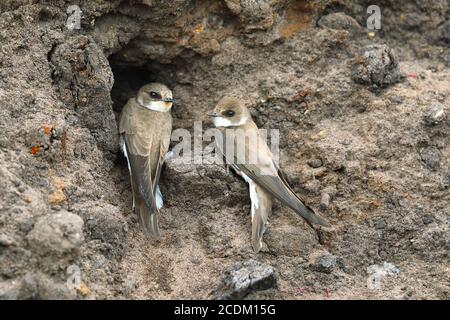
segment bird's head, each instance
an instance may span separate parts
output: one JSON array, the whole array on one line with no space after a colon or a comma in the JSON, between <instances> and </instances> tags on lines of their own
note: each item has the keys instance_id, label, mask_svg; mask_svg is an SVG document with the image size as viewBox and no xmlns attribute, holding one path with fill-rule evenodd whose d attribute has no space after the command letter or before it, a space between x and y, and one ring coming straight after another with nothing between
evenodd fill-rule
<instances>
[{"instance_id":1,"label":"bird's head","mask_svg":"<svg viewBox=\"0 0 450 320\"><path fill-rule=\"evenodd\" d=\"M239 126L243 125L249 121L251 121L251 115L249 111L242 100L234 97L223 97L218 103L212 112L208 113L208 116L212 117L215 127L224 127Z\"/></svg>"},{"instance_id":2,"label":"bird's head","mask_svg":"<svg viewBox=\"0 0 450 320\"><path fill-rule=\"evenodd\" d=\"M155 111L162 112L166 112L170 111L173 104L174 100L172 96L172 91L168 87L163 84L159 83L150 83L141 87L137 95L137 100L139 104L148 109Z\"/></svg>"}]
</instances>

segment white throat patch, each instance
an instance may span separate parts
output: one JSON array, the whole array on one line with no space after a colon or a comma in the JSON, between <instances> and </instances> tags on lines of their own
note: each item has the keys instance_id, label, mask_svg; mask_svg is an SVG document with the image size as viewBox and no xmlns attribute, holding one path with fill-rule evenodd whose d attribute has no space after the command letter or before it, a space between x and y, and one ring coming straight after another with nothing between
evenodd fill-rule
<instances>
[{"instance_id":1,"label":"white throat patch","mask_svg":"<svg viewBox=\"0 0 450 320\"><path fill-rule=\"evenodd\" d=\"M170 107L166 106L168 105L168 102L158 101L152 101L148 104L143 106L148 109L159 112L167 112L171 110L172 104L173 103L170 103Z\"/></svg>"},{"instance_id":2,"label":"white throat patch","mask_svg":"<svg viewBox=\"0 0 450 320\"><path fill-rule=\"evenodd\" d=\"M230 121L229 119L222 117L216 117L213 119L215 127L223 127L238 126L242 125L247 121L247 117L243 116L241 119L238 123L235 124Z\"/></svg>"}]
</instances>

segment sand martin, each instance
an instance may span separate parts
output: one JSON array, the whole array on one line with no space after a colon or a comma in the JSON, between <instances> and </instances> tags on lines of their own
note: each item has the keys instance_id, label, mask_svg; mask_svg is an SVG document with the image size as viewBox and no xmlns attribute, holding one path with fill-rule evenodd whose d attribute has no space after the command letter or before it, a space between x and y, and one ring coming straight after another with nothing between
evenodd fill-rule
<instances>
[{"instance_id":1,"label":"sand martin","mask_svg":"<svg viewBox=\"0 0 450 320\"><path fill-rule=\"evenodd\" d=\"M251 203L252 227L252 246L256 253L262 248L262 238L268 224L268 218L271 214L273 197L277 199L288 206L305 219L309 225L315 224L330 227L329 223L323 218L315 214L312 209L304 205L302 201L289 186L280 169L275 162L272 154L253 120L249 111L240 99L229 97L223 97L212 112L207 114L213 118L214 125L222 132L222 141L216 145L229 165L249 184ZM229 152L226 148L234 150Z\"/></svg>"},{"instance_id":2,"label":"sand martin","mask_svg":"<svg viewBox=\"0 0 450 320\"><path fill-rule=\"evenodd\" d=\"M150 83L140 88L136 97L130 98L122 110L119 127L121 138L121 147L128 163L133 194L133 207L138 217L139 223L146 234L155 237L159 237L158 211L163 205L162 196L158 184L163 163L169 147L172 125L172 118L170 113L173 103L172 92L165 85L158 83Z\"/></svg>"}]
</instances>

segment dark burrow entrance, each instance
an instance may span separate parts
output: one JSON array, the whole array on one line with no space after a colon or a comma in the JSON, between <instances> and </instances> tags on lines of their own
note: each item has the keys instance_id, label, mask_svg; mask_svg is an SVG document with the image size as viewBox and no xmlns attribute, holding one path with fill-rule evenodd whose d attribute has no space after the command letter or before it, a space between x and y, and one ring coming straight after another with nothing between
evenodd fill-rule
<instances>
[{"instance_id":1,"label":"dark burrow entrance","mask_svg":"<svg viewBox=\"0 0 450 320\"><path fill-rule=\"evenodd\" d=\"M195 77L196 71L192 66L192 61L196 59L202 59L202 57L193 52L188 51L172 59L170 63L162 63L155 60L147 60L141 59L146 62L137 64L134 60L130 61L124 59L121 50L108 58L114 77L114 84L111 92L111 96L113 103L113 110L117 121L119 120L121 111L123 107L131 97L136 96L138 90L144 85L151 82L159 82L164 84L171 90L176 101L173 106L171 112L173 119L173 129L182 128L191 129L194 119L198 118L193 109L189 107L190 100L194 94L192 78ZM207 123L206 126L211 125Z\"/></svg>"},{"instance_id":2,"label":"dark burrow entrance","mask_svg":"<svg viewBox=\"0 0 450 320\"><path fill-rule=\"evenodd\" d=\"M123 50L109 56L108 60L114 76L114 84L111 93L111 98L113 102L113 109L117 124L118 125L121 112L124 106L130 98L135 97L139 89L144 85L151 82L159 82L165 84L168 88L172 90L175 101L171 112L173 120L173 130L180 128L186 129L190 131L192 140L191 145L194 141L194 122L201 119L202 111L195 113L191 99L203 91L195 90L192 79L200 72L193 67L193 60L203 58L191 50L186 50L174 58L168 63L162 63L158 61L137 57L124 57ZM120 150L116 159L116 164L126 169L126 161ZM213 126L211 122L203 121L202 124L203 131ZM177 142L171 141L170 150ZM204 142L204 147L209 143ZM138 60L145 61L137 63Z\"/></svg>"},{"instance_id":3,"label":"dark burrow entrance","mask_svg":"<svg viewBox=\"0 0 450 320\"><path fill-rule=\"evenodd\" d=\"M118 126L122 109L129 99L135 96L140 88L144 85L151 82L159 82L167 85L172 91L175 80L176 72L179 67L180 63L166 64L162 64L156 61L149 61L139 65L125 61L121 57L120 52L110 56L108 59L114 76L114 84L111 93L111 98L113 102L113 110L115 115L117 126ZM115 163L124 169L127 168L126 160L120 150L117 155ZM176 119L176 106L173 106L172 115Z\"/></svg>"},{"instance_id":4,"label":"dark burrow entrance","mask_svg":"<svg viewBox=\"0 0 450 320\"><path fill-rule=\"evenodd\" d=\"M173 84L177 68L177 64L163 64L153 61L148 62L138 66L122 61L116 53L109 58L110 65L114 75L114 85L111 93L111 97L113 101L113 109L115 113L120 113L127 100L136 94L140 87L150 82L160 82L165 84L172 90L171 84Z\"/></svg>"}]
</instances>

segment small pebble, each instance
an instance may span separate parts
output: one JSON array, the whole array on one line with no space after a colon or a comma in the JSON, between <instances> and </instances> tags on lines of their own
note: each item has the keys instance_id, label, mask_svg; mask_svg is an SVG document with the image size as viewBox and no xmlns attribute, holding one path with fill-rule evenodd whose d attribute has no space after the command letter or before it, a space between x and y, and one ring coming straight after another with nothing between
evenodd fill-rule
<instances>
[{"instance_id":1,"label":"small pebble","mask_svg":"<svg viewBox=\"0 0 450 320\"><path fill-rule=\"evenodd\" d=\"M422 219L423 223L427 225L428 224L432 223L433 221L433 216L429 214L425 215Z\"/></svg>"},{"instance_id":2,"label":"small pebble","mask_svg":"<svg viewBox=\"0 0 450 320\"><path fill-rule=\"evenodd\" d=\"M385 221L386 220L381 219L379 220L375 223L375 229L382 229L386 228L387 224Z\"/></svg>"},{"instance_id":3,"label":"small pebble","mask_svg":"<svg viewBox=\"0 0 450 320\"><path fill-rule=\"evenodd\" d=\"M227 269L222 279L222 282L218 289L214 292L213 297L214 299L223 300L241 299L253 291L265 290L276 287L277 283L277 276L274 268L269 265L264 264L251 259L244 262L239 262Z\"/></svg>"},{"instance_id":4,"label":"small pebble","mask_svg":"<svg viewBox=\"0 0 450 320\"><path fill-rule=\"evenodd\" d=\"M0 234L0 246L10 246L14 244L14 240L10 237L5 234Z\"/></svg>"},{"instance_id":5,"label":"small pebble","mask_svg":"<svg viewBox=\"0 0 450 320\"><path fill-rule=\"evenodd\" d=\"M325 252L325 253L316 258L314 262L311 266L312 269L319 272L327 273L331 273L336 267L337 260L335 256L328 252Z\"/></svg>"},{"instance_id":6,"label":"small pebble","mask_svg":"<svg viewBox=\"0 0 450 320\"><path fill-rule=\"evenodd\" d=\"M425 113L424 120L427 125L432 126L436 125L442 122L445 117L445 111L443 105L439 103L435 103L437 104L433 104L428 107Z\"/></svg>"},{"instance_id":7,"label":"small pebble","mask_svg":"<svg viewBox=\"0 0 450 320\"><path fill-rule=\"evenodd\" d=\"M309 159L307 162L308 165L313 168L317 168L322 166L323 164L322 160L320 159L314 158L316 159Z\"/></svg>"},{"instance_id":8,"label":"small pebble","mask_svg":"<svg viewBox=\"0 0 450 320\"><path fill-rule=\"evenodd\" d=\"M392 96L389 98L390 102L397 104L401 104L403 102L404 98L400 96Z\"/></svg>"},{"instance_id":9,"label":"small pebble","mask_svg":"<svg viewBox=\"0 0 450 320\"><path fill-rule=\"evenodd\" d=\"M328 208L330 203L331 197L328 193L323 193L321 197L320 206L321 209L324 210Z\"/></svg>"},{"instance_id":10,"label":"small pebble","mask_svg":"<svg viewBox=\"0 0 450 320\"><path fill-rule=\"evenodd\" d=\"M430 169L434 170L438 168L440 163L440 154L439 150L435 147L429 147L421 151L421 158Z\"/></svg>"}]
</instances>

